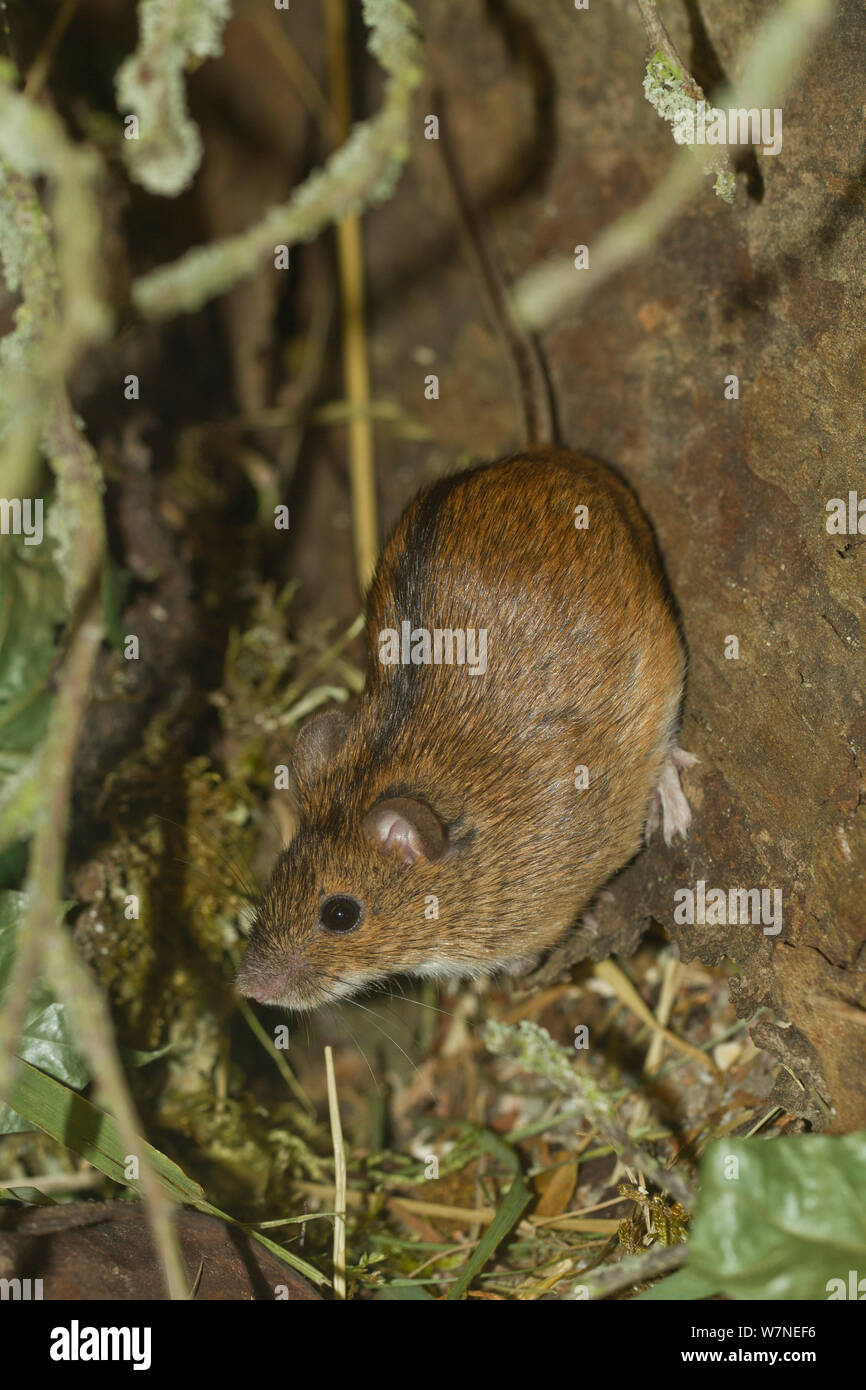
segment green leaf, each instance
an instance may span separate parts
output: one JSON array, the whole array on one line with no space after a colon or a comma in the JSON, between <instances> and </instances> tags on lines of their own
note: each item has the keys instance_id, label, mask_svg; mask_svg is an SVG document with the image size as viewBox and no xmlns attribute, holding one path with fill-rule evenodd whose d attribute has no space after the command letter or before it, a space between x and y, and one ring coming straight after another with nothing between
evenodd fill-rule
<instances>
[{"instance_id":1,"label":"green leaf","mask_svg":"<svg viewBox=\"0 0 866 1390\"><path fill-rule=\"evenodd\" d=\"M121 1142L115 1122L109 1115L57 1081L22 1061L9 1099L11 1106L32 1125L84 1159L110 1179L140 1194L139 1181L126 1176L127 1150ZM160 1184L175 1199L243 1230L277 1257L315 1284L321 1285L330 1283L321 1272L252 1228L235 1220L207 1201L200 1185L188 1177L176 1163L140 1138L137 1151L148 1158Z\"/></svg>"},{"instance_id":2,"label":"green leaf","mask_svg":"<svg viewBox=\"0 0 866 1390\"><path fill-rule=\"evenodd\" d=\"M15 1200L8 1204L13 1205L25 1204L29 1206L54 1206L59 1204L54 1198L34 1188L18 1184L8 1186L0 1184L0 1190L4 1195L0 1201L5 1201L7 1197Z\"/></svg>"},{"instance_id":3,"label":"green leaf","mask_svg":"<svg viewBox=\"0 0 866 1390\"><path fill-rule=\"evenodd\" d=\"M434 1301L432 1295L420 1284L405 1279L405 1281L395 1281L379 1288L374 1297L374 1301Z\"/></svg>"},{"instance_id":4,"label":"green leaf","mask_svg":"<svg viewBox=\"0 0 866 1390\"><path fill-rule=\"evenodd\" d=\"M41 1130L84 1159L113 1181L139 1192L138 1183L126 1176L127 1151L121 1143L114 1120L92 1103L24 1061L21 1065L9 1099L12 1106L34 1127ZM185 1175L177 1165L142 1140L142 1149L149 1157L164 1187L178 1200L199 1204L204 1198L203 1189Z\"/></svg>"},{"instance_id":5,"label":"green leaf","mask_svg":"<svg viewBox=\"0 0 866 1390\"><path fill-rule=\"evenodd\" d=\"M866 1182L866 1131L843 1136L806 1135L769 1141L760 1138L717 1141L708 1147L701 1164L699 1197L689 1244L689 1271L718 1291L738 1299L827 1299L834 1278L847 1282L850 1269L866 1273L866 1209L862 1200Z\"/></svg>"},{"instance_id":6,"label":"green leaf","mask_svg":"<svg viewBox=\"0 0 866 1390\"><path fill-rule=\"evenodd\" d=\"M130 572L118 565L110 555L106 555L103 562L101 594L104 626L107 640L113 648L119 649L122 645L124 634L121 622L123 609L131 577Z\"/></svg>"},{"instance_id":7,"label":"green leaf","mask_svg":"<svg viewBox=\"0 0 866 1390\"><path fill-rule=\"evenodd\" d=\"M480 1131L478 1137L481 1145L504 1162L511 1170L515 1176L506 1196L475 1250L447 1294L447 1302L461 1298L471 1283L503 1240L520 1219L532 1196L524 1181L516 1153L503 1141L488 1131Z\"/></svg>"},{"instance_id":8,"label":"green leaf","mask_svg":"<svg viewBox=\"0 0 866 1390\"><path fill-rule=\"evenodd\" d=\"M56 629L66 616L61 579L53 563L49 546L29 548L4 539L0 562L0 750L17 753L29 753L41 741L46 729L52 701L49 680L57 652Z\"/></svg>"},{"instance_id":9,"label":"green leaf","mask_svg":"<svg viewBox=\"0 0 866 1390\"><path fill-rule=\"evenodd\" d=\"M73 1087L82 1088L89 1080L88 1068L73 1044L69 1032L65 1007L45 984L38 981L32 990L22 1032L16 1050L19 1057ZM6 890L0 893L0 1010L3 1004L15 956L18 930L26 908L26 894ZM17 1133L33 1127L6 1105L0 1104L0 1134Z\"/></svg>"}]
</instances>

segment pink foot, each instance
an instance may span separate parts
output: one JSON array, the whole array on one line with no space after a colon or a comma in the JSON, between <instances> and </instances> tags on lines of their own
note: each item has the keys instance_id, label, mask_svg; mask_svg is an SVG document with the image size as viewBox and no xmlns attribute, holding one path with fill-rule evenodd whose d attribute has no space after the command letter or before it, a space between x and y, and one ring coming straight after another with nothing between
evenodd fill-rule
<instances>
[{"instance_id":1,"label":"pink foot","mask_svg":"<svg viewBox=\"0 0 866 1390\"><path fill-rule=\"evenodd\" d=\"M689 805L681 786L679 774L680 769L692 767L699 761L696 756L675 746L667 757L652 796L646 827L646 839L649 840L661 821L663 837L666 844L670 845L677 834L685 838L692 818Z\"/></svg>"}]
</instances>

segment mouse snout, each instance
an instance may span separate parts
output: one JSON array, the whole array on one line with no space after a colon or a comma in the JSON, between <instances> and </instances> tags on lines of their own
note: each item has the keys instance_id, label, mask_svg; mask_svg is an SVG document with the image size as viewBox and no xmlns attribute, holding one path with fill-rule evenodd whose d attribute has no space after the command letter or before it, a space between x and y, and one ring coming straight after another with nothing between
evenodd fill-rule
<instances>
[{"instance_id":1,"label":"mouse snout","mask_svg":"<svg viewBox=\"0 0 866 1390\"><path fill-rule=\"evenodd\" d=\"M236 987L244 995L264 1004L277 1004L296 993L309 977L310 964L299 951L290 951L282 956L278 967L264 966L251 962L243 962L236 979Z\"/></svg>"}]
</instances>

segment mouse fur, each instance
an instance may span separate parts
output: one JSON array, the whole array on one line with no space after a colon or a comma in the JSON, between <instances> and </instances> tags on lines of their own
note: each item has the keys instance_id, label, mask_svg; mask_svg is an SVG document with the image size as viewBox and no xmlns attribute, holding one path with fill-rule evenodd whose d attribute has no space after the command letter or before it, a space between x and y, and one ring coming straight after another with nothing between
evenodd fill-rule
<instances>
[{"instance_id":1,"label":"mouse fur","mask_svg":"<svg viewBox=\"0 0 866 1390\"><path fill-rule=\"evenodd\" d=\"M638 852L648 831L661 820L666 838L686 831L690 817L678 772L695 760L676 747L686 657L652 533L631 491L612 470L587 457L554 447L541 447L434 482L409 505L384 548L367 599L368 678L353 718L333 710L310 721L299 733L294 762L300 812L297 833L280 856L260 904L238 980L240 990L263 1002L304 1010L356 992L393 974L477 976L531 965L569 929L601 885ZM486 631L486 671L473 675L466 664L382 664L380 635L408 620L413 628ZM360 904L360 920L350 931L331 931L319 917L336 894ZM574 526L577 507L589 509L586 530ZM588 786L577 789L578 768L587 768Z\"/></svg>"}]
</instances>

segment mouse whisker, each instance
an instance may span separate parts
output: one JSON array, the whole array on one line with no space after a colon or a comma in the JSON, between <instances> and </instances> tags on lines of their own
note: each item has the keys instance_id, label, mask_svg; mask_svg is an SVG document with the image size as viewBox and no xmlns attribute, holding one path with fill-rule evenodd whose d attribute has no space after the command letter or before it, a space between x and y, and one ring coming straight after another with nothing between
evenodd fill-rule
<instances>
[{"instance_id":1,"label":"mouse whisker","mask_svg":"<svg viewBox=\"0 0 866 1390\"><path fill-rule=\"evenodd\" d=\"M447 1017L454 1017L453 1011L441 1007L419 999L403 991L398 995L394 994L387 986L385 981L370 987L376 992L386 994L391 998L433 1011Z\"/></svg>"},{"instance_id":2,"label":"mouse whisker","mask_svg":"<svg viewBox=\"0 0 866 1390\"><path fill-rule=\"evenodd\" d=\"M416 1075L420 1077L420 1069L405 1050L380 1024L374 1011L361 1004L356 1000L349 999L344 1002L360 1009L371 1016L374 1025L398 1050L409 1063ZM435 1094L431 1088L428 1092L431 1099L435 1101Z\"/></svg>"},{"instance_id":3,"label":"mouse whisker","mask_svg":"<svg viewBox=\"0 0 866 1390\"><path fill-rule=\"evenodd\" d=\"M331 972L320 970L319 973L335 983L351 987L351 980ZM367 988L374 993L387 993L396 1001L400 997L392 994L385 987L383 982L372 982ZM386 1015L386 1021L393 1026L401 1027L411 1034L411 1027L402 1020L393 1018ZM418 1002L410 999L405 995L401 997L407 1002ZM344 998L340 1002L358 1002L355 1000L348 1000ZM368 1012L373 1013L374 1011L368 1008Z\"/></svg>"},{"instance_id":4,"label":"mouse whisker","mask_svg":"<svg viewBox=\"0 0 866 1390\"><path fill-rule=\"evenodd\" d=\"M349 1027L345 1019L338 1015L340 1026L344 1028L352 1040L355 1046L362 1056L369 1071L378 1095L382 1096L382 1089L371 1064L366 1052L357 1037Z\"/></svg>"},{"instance_id":5,"label":"mouse whisker","mask_svg":"<svg viewBox=\"0 0 866 1390\"><path fill-rule=\"evenodd\" d=\"M184 833L187 837L198 841L204 848L211 850L228 871L244 897L254 901L260 896L260 889L249 865L244 863L243 870L235 860L210 832L205 831L203 835L160 813L156 813L156 817Z\"/></svg>"}]
</instances>

